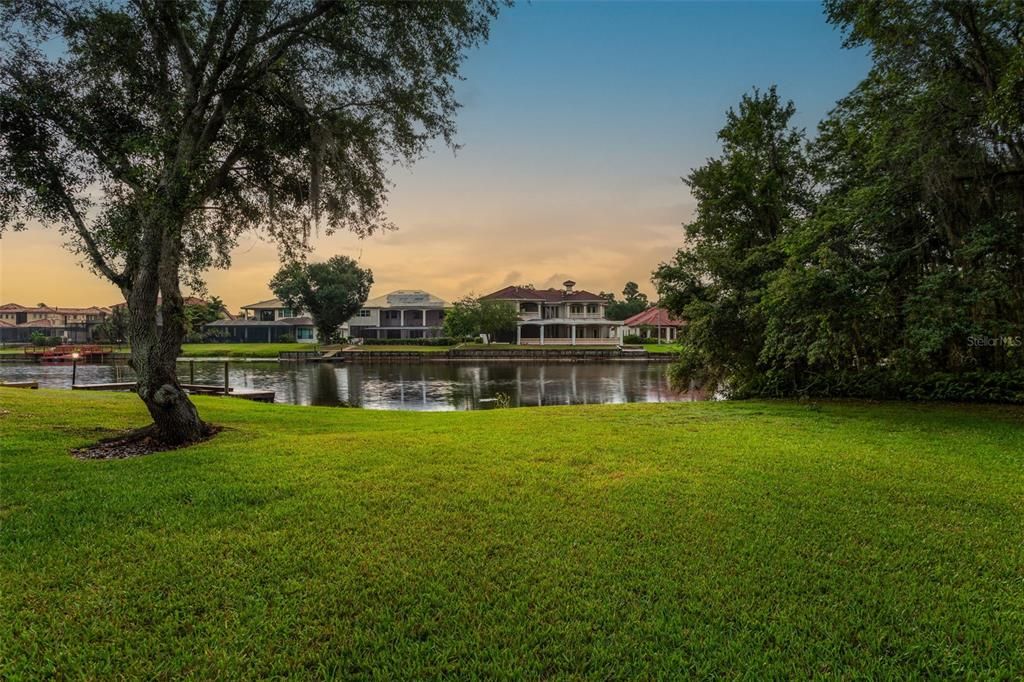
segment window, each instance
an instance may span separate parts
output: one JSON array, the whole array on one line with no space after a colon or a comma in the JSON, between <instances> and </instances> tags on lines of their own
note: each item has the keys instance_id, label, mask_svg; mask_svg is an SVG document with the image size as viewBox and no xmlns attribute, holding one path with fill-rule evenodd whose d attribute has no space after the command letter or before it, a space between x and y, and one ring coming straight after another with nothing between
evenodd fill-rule
<instances>
[{"instance_id":1,"label":"window","mask_svg":"<svg viewBox=\"0 0 1024 682\"><path fill-rule=\"evenodd\" d=\"M259 321L274 321L274 310L270 309L262 309L258 311L259 315Z\"/></svg>"},{"instance_id":2,"label":"window","mask_svg":"<svg viewBox=\"0 0 1024 682\"><path fill-rule=\"evenodd\" d=\"M582 306L578 304L574 304L570 306L570 313L573 314L580 314L582 311Z\"/></svg>"},{"instance_id":3,"label":"window","mask_svg":"<svg viewBox=\"0 0 1024 682\"><path fill-rule=\"evenodd\" d=\"M587 307L587 313L591 314L595 314L598 313L598 305L596 304L588 304Z\"/></svg>"},{"instance_id":4,"label":"window","mask_svg":"<svg viewBox=\"0 0 1024 682\"><path fill-rule=\"evenodd\" d=\"M294 312L290 307L281 309L280 317L286 318L295 317Z\"/></svg>"},{"instance_id":5,"label":"window","mask_svg":"<svg viewBox=\"0 0 1024 682\"><path fill-rule=\"evenodd\" d=\"M363 318L367 318L371 316L371 311L367 309L360 309L357 314L357 317Z\"/></svg>"},{"instance_id":6,"label":"window","mask_svg":"<svg viewBox=\"0 0 1024 682\"><path fill-rule=\"evenodd\" d=\"M310 328L300 327L296 329L296 340L312 340L314 337L314 330Z\"/></svg>"}]
</instances>

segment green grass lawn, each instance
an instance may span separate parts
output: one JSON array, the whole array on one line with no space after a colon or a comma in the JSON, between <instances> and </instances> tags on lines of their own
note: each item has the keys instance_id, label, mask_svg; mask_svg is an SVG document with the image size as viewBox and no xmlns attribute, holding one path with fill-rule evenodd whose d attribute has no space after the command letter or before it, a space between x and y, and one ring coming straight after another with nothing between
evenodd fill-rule
<instances>
[{"instance_id":1,"label":"green grass lawn","mask_svg":"<svg viewBox=\"0 0 1024 682\"><path fill-rule=\"evenodd\" d=\"M397 344L391 345L382 345L365 344L361 345L357 345L345 346L346 350L363 351L386 351L417 352L431 353L436 352L445 352L451 349L453 346L436 346L416 345L412 344L406 345L401 345Z\"/></svg>"},{"instance_id":2,"label":"green grass lawn","mask_svg":"<svg viewBox=\"0 0 1024 682\"><path fill-rule=\"evenodd\" d=\"M198 343L194 344L182 344L181 357L225 357L248 358L277 358L280 351L307 351L316 350L318 346L306 343ZM0 349L0 354L24 355L25 348ZM128 346L116 347L125 352L129 351Z\"/></svg>"},{"instance_id":3,"label":"green grass lawn","mask_svg":"<svg viewBox=\"0 0 1024 682\"><path fill-rule=\"evenodd\" d=\"M319 349L315 344L303 343L199 343L197 344L183 344L181 353L181 357L224 357L247 358L277 358L279 353L283 351L313 351Z\"/></svg>"},{"instance_id":4,"label":"green grass lawn","mask_svg":"<svg viewBox=\"0 0 1024 682\"><path fill-rule=\"evenodd\" d=\"M539 351L551 349L572 350L616 350L618 346L606 344L602 345L596 344L589 345L582 343L576 345L552 344L539 345L535 344L516 344L494 343L490 344L474 343L464 343L459 346L459 350L534 350Z\"/></svg>"},{"instance_id":5,"label":"green grass lawn","mask_svg":"<svg viewBox=\"0 0 1024 682\"><path fill-rule=\"evenodd\" d=\"M1020 408L870 404L719 403L535 408L437 414L265 405L217 397L197 398L201 413L227 430L200 446L123 461L85 462L70 458L68 449L146 422L143 405L131 395L0 389L0 678L251 678L289 675L302 677L657 678L697 677L1020 678L1024 671L1024 412Z\"/></svg>"},{"instance_id":6,"label":"green grass lawn","mask_svg":"<svg viewBox=\"0 0 1024 682\"><path fill-rule=\"evenodd\" d=\"M681 346L677 344L647 344L645 345L639 346L650 353L674 353L678 354L681 350Z\"/></svg>"}]
</instances>

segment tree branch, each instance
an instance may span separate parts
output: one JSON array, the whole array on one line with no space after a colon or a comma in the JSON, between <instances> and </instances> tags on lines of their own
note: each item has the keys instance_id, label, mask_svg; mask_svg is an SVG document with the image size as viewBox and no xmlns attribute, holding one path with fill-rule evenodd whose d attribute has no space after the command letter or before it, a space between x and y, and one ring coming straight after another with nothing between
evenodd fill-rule
<instances>
[{"instance_id":1,"label":"tree branch","mask_svg":"<svg viewBox=\"0 0 1024 682\"><path fill-rule=\"evenodd\" d=\"M114 284L123 288L127 283L127 276L123 273L117 273L107 262L90 232L82 216L59 176L53 165L45 155L40 155L46 165L50 182L50 188L59 198L61 203L74 225L76 232L85 244L87 252L94 265Z\"/></svg>"},{"instance_id":2,"label":"tree branch","mask_svg":"<svg viewBox=\"0 0 1024 682\"><path fill-rule=\"evenodd\" d=\"M245 141L241 140L235 145L228 154L215 173L212 175L204 186L201 194L200 201L204 201L214 195L216 191L222 188L232 170L234 169L235 165L244 155Z\"/></svg>"},{"instance_id":3,"label":"tree branch","mask_svg":"<svg viewBox=\"0 0 1024 682\"><path fill-rule=\"evenodd\" d=\"M159 0L157 4L161 21L167 31L184 74L189 97L193 101L198 98L198 84L199 76L191 49L185 36L177 16L177 3L173 0Z\"/></svg>"},{"instance_id":4,"label":"tree branch","mask_svg":"<svg viewBox=\"0 0 1024 682\"><path fill-rule=\"evenodd\" d=\"M199 52L199 56L196 65L196 71L201 77L205 72L212 54L216 38L223 22L227 4L227 0L217 0L215 11L210 23L205 41Z\"/></svg>"},{"instance_id":5,"label":"tree branch","mask_svg":"<svg viewBox=\"0 0 1024 682\"><path fill-rule=\"evenodd\" d=\"M254 66L248 69L240 69L222 90L221 96L197 141L197 148L201 150L210 145L226 120L227 113L238 97L247 87L264 76L278 59L303 36L306 28L314 21L328 12L342 6L328 0L321 0L311 11L283 23L258 36L250 43L243 46L239 53L251 53L256 46L274 37L283 36L279 42L269 50L268 54Z\"/></svg>"}]
</instances>

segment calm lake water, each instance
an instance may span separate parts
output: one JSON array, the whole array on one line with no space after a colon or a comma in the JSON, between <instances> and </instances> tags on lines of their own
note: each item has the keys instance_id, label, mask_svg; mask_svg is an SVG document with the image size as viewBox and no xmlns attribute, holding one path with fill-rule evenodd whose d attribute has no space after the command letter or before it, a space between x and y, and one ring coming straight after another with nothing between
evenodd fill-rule
<instances>
[{"instance_id":1,"label":"calm lake water","mask_svg":"<svg viewBox=\"0 0 1024 682\"><path fill-rule=\"evenodd\" d=\"M669 388L666 363L621 362L597 363L474 363L316 364L261 362L239 362L228 365L230 386L276 391L275 402L309 405L349 405L377 409L426 410L432 411L480 409L493 406L486 401L504 393L514 406L691 401L705 398L701 391L678 393ZM42 387L69 388L71 381L72 366L23 363L0 363L0 381L38 381ZM78 364L77 383L98 383L134 380L131 371L124 366ZM223 385L223 362L195 362L194 371L195 383ZM178 363L179 378L189 382L190 363Z\"/></svg>"}]
</instances>

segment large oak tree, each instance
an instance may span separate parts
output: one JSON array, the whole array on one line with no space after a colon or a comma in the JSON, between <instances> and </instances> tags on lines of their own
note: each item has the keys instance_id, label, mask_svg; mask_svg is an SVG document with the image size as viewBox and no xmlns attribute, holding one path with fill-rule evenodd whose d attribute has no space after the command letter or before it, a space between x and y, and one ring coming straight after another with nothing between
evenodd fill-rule
<instances>
[{"instance_id":1,"label":"large oak tree","mask_svg":"<svg viewBox=\"0 0 1024 682\"><path fill-rule=\"evenodd\" d=\"M452 144L456 106L453 85L466 50L483 40L498 6L493 2L403 2L212 0L5 0L0 3L0 215L4 229L22 229L30 221L59 227L94 270L118 286L127 300L132 365L138 376L137 390L153 418L155 436L173 444L199 439L208 430L176 379L175 364L186 329L180 282L198 281L205 269L227 265L231 248L243 232L256 230L277 240L289 256L301 250L312 226L366 235L389 226L382 211L388 187L386 172L393 163L412 163L437 136ZM156 325L158 300L164 324Z\"/></svg>"}]
</instances>

